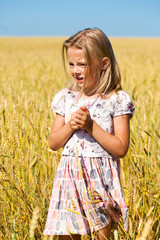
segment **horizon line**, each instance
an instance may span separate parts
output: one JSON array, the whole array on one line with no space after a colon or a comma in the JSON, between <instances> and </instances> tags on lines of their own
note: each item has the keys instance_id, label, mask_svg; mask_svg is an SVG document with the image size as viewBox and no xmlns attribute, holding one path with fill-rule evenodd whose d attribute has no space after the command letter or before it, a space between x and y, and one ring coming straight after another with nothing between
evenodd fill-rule
<instances>
[{"instance_id":1,"label":"horizon line","mask_svg":"<svg viewBox=\"0 0 160 240\"><path fill-rule=\"evenodd\" d=\"M13 38L11 37L16 38L64 38L72 36L70 35L0 35L0 38L4 38L2 37L7 38L7 37L9 38ZM106 36L113 38L111 37L118 38L160 38L160 36L136 36L132 35L134 36L118 36L112 35L108 35Z\"/></svg>"}]
</instances>

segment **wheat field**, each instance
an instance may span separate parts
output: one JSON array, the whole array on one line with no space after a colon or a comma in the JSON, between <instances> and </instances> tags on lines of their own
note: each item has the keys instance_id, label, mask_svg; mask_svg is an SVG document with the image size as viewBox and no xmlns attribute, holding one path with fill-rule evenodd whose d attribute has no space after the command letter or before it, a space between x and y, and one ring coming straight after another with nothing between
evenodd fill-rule
<instances>
[{"instance_id":1,"label":"wheat field","mask_svg":"<svg viewBox=\"0 0 160 240\"><path fill-rule=\"evenodd\" d=\"M45 223L50 199L54 175L60 158L61 151L54 152L49 149L48 144L48 137L54 118L54 114L50 111L51 102L55 94L66 85L68 81L63 70L61 55L61 49L64 38L0 38L0 151L0 239L6 240L39 239L49 239L43 233ZM127 156L121 160L121 181L126 200L129 207L129 221L130 225L128 234L124 231L122 222L119 223L118 234L114 239L132 240L139 239L160 240L160 234L160 116L160 39L148 38L110 38L121 69L123 89L129 93L135 105L134 117L131 121L131 130L130 147Z\"/></svg>"}]
</instances>

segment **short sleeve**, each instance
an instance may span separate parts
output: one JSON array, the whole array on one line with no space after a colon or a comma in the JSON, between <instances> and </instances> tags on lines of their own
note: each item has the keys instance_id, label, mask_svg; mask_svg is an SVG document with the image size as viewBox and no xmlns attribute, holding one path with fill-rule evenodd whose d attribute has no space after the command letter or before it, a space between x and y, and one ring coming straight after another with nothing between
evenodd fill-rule
<instances>
[{"instance_id":1,"label":"short sleeve","mask_svg":"<svg viewBox=\"0 0 160 240\"><path fill-rule=\"evenodd\" d=\"M114 97L113 110L112 116L114 117L126 114L131 114L131 118L133 116L133 112L135 108L131 99L129 95L124 91L119 91L118 93L114 95Z\"/></svg>"},{"instance_id":2,"label":"short sleeve","mask_svg":"<svg viewBox=\"0 0 160 240\"><path fill-rule=\"evenodd\" d=\"M63 116L65 116L65 110L66 94L66 90L64 89L62 90L56 94L54 98L53 99L51 106L51 110Z\"/></svg>"}]
</instances>

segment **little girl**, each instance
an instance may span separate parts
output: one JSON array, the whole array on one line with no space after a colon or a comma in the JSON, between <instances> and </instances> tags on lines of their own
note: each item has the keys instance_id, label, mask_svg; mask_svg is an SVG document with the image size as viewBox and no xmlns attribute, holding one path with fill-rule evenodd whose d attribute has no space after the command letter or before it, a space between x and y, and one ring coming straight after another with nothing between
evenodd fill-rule
<instances>
[{"instance_id":1,"label":"little girl","mask_svg":"<svg viewBox=\"0 0 160 240\"><path fill-rule=\"evenodd\" d=\"M120 184L120 166L119 159L125 156L127 152L129 144L129 121L132 116L134 108L133 104L128 94L121 89L121 78L119 68L110 42L106 35L99 29L95 28L91 29L86 29L77 33L64 42L63 47L63 59L66 70L66 60L68 63L73 82L70 88L61 90L54 98L52 104L52 109L56 114L49 138L49 146L54 151L64 147L59 165L55 176L47 220L44 232L45 235L53 235L65 240L70 239L80 239L81 235L91 234L95 232L100 240L105 239L110 239L110 235L112 224L117 224L122 214L125 228L127 230L127 208Z\"/></svg>"}]
</instances>

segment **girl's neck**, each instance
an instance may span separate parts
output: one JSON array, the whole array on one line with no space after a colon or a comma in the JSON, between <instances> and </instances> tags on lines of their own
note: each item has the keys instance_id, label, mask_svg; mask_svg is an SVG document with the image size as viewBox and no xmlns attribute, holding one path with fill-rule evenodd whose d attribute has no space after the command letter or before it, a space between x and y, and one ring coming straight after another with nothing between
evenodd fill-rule
<instances>
[{"instance_id":1,"label":"girl's neck","mask_svg":"<svg viewBox=\"0 0 160 240\"><path fill-rule=\"evenodd\" d=\"M94 94L88 94L82 93L81 98L86 99L94 99L98 97L100 95L96 93Z\"/></svg>"},{"instance_id":2,"label":"girl's neck","mask_svg":"<svg viewBox=\"0 0 160 240\"><path fill-rule=\"evenodd\" d=\"M92 99L93 98L97 98L99 94L96 93L95 89L93 89L91 90L86 88L86 89L83 90L82 94L82 98L86 98L87 100L87 98Z\"/></svg>"}]
</instances>

